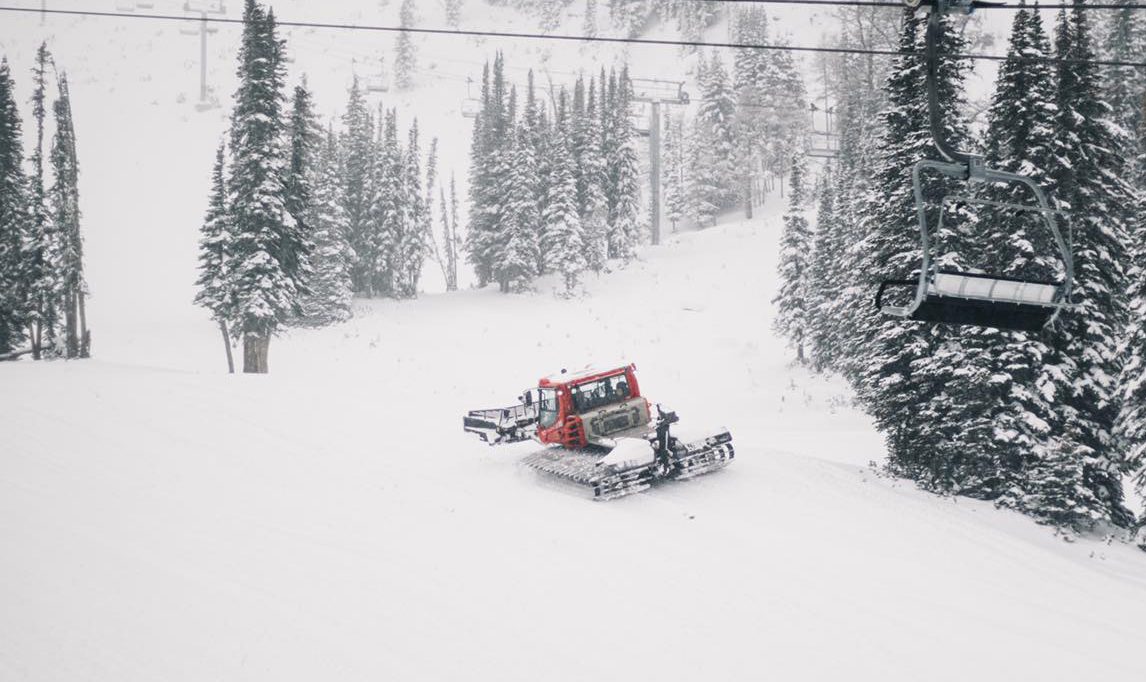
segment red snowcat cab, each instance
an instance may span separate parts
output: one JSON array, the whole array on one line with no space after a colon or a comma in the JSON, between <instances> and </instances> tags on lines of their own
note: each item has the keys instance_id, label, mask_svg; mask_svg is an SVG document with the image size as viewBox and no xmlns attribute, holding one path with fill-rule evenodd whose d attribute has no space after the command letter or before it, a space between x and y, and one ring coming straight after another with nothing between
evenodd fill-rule
<instances>
[{"instance_id":1,"label":"red snowcat cab","mask_svg":"<svg viewBox=\"0 0 1146 682\"><path fill-rule=\"evenodd\" d=\"M540 379L537 388L526 391L517 405L499 409L470 411L464 419L464 430L475 434L492 445L532 439L551 446L528 455L522 463L547 474L593 488L594 499L611 499L643 490L658 478L686 479L724 467L734 458L730 434L725 430L685 443L670 435L669 426L677 421L676 414L657 405L657 418L654 424L650 404L641 394L635 374L635 364L605 370L589 368L574 372L562 372Z\"/></svg>"}]
</instances>

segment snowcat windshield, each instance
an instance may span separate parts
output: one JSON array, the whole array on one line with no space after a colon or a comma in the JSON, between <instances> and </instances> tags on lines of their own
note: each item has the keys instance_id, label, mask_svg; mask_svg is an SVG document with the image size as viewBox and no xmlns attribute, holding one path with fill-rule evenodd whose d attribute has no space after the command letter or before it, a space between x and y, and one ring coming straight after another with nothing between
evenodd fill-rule
<instances>
[{"instance_id":1,"label":"snowcat windshield","mask_svg":"<svg viewBox=\"0 0 1146 682\"><path fill-rule=\"evenodd\" d=\"M572 392L575 408L578 413L583 413L610 404L627 400L631 395L625 375L621 374L572 387Z\"/></svg>"},{"instance_id":2,"label":"snowcat windshield","mask_svg":"<svg viewBox=\"0 0 1146 682\"><path fill-rule=\"evenodd\" d=\"M558 411L557 398L555 389L549 388L541 388L539 391L539 425L546 428L552 426L556 423L558 416Z\"/></svg>"}]
</instances>

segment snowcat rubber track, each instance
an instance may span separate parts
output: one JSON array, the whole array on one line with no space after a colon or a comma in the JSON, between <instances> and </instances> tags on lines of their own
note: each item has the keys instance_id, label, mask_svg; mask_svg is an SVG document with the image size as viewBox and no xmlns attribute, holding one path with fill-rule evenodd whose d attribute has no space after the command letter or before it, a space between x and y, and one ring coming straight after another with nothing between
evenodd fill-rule
<instances>
[{"instance_id":1,"label":"snowcat rubber track","mask_svg":"<svg viewBox=\"0 0 1146 682\"><path fill-rule=\"evenodd\" d=\"M686 480L707 473L718 470L728 465L734 459L735 454L730 433L726 431L719 434L708 437L703 440L683 445L683 452L674 453L676 472L669 477L676 480Z\"/></svg>"},{"instance_id":2,"label":"snowcat rubber track","mask_svg":"<svg viewBox=\"0 0 1146 682\"><path fill-rule=\"evenodd\" d=\"M612 471L599 464L605 453L585 450L568 450L560 448L548 448L533 453L524 458L522 464L537 471L593 489L593 500L602 501L614 499L646 490L654 477L651 466L638 467L620 472Z\"/></svg>"},{"instance_id":3,"label":"snowcat rubber track","mask_svg":"<svg viewBox=\"0 0 1146 682\"><path fill-rule=\"evenodd\" d=\"M662 476L657 474L659 464L653 463L620 471L611 470L599 464L605 453L588 450L567 450L560 448L549 448L532 453L522 460L522 464L540 472L590 488L595 501L608 501L647 490L655 479L686 480L721 469L729 464L735 456L730 433L726 431L698 441L674 446L672 470Z\"/></svg>"}]
</instances>

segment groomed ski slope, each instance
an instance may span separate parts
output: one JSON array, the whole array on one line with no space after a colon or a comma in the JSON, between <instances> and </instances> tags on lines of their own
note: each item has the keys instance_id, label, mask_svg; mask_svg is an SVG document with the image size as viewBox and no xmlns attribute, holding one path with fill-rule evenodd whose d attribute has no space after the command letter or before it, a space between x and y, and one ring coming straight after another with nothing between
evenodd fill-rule
<instances>
[{"instance_id":1,"label":"groomed ski slope","mask_svg":"<svg viewBox=\"0 0 1146 682\"><path fill-rule=\"evenodd\" d=\"M529 296L470 290L404 302L359 302L353 322L319 331L295 331L272 342L270 376L226 376L216 328L192 305L196 241L214 148L225 129L225 110L195 113L197 41L172 25L5 16L0 38L25 99L34 46L45 36L70 75L77 120L95 359L86 362L0 363L0 680L129 682L225 680L911 680L1139 680L1146 562L1138 550L1089 538L1068 544L1024 517L970 501L938 498L872 472L884 451L868 420L851 408L845 385L790 367L791 353L769 332L781 201L775 197L760 219L675 236L628 267L588 281L584 297L560 299L547 279ZM540 377L567 366L636 361L643 393L678 410L686 429L725 424L733 432L738 459L724 472L597 505L516 465L531 445L492 449L460 432L463 411L506 404ZM551 58L554 69L613 62L611 49L543 52L531 45L422 40L423 87L385 100L421 117L423 136L442 136L442 170L464 176L469 124L457 115L464 81L499 46L514 66ZM325 111L337 112L352 68L365 75L374 67L349 61L375 44L391 58L393 42L296 30L287 36ZM213 38L208 76L224 96L233 90L235 29L223 27ZM464 15L478 27L532 28L509 10L468 0ZM275 2L284 18L347 19L333 3ZM674 54L643 50L629 55L648 74ZM57 1L54 6L112 9L115 3ZM177 12L181 2L159 0L157 9Z\"/></svg>"},{"instance_id":2,"label":"groomed ski slope","mask_svg":"<svg viewBox=\"0 0 1146 682\"><path fill-rule=\"evenodd\" d=\"M361 305L355 321L337 328L293 333L272 345L272 375L251 377L98 361L0 365L0 414L6 439L0 469L0 680L429 680L1088 679L1135 680L1141 675L1141 613L1146 601L1146 563L1138 550L1088 539L1068 544L1023 517L969 501L938 498L874 475L864 464L880 456L880 442L837 384L794 369L768 328L777 218L682 235L629 268L590 283L591 295L567 302L544 292L518 297L478 291ZM644 392L675 407L689 426L721 422L734 433L738 458L726 471L599 505L517 466L530 444L493 449L463 435L459 419L465 408L497 405L553 368L620 354L637 362Z\"/></svg>"}]
</instances>

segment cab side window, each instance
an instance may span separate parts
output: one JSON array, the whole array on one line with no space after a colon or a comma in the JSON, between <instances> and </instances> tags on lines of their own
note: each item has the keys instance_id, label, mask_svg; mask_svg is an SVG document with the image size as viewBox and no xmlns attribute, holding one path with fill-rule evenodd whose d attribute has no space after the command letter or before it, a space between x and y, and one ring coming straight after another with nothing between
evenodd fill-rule
<instances>
[{"instance_id":1,"label":"cab side window","mask_svg":"<svg viewBox=\"0 0 1146 682\"><path fill-rule=\"evenodd\" d=\"M617 375L593 382L574 387L572 391L575 405L578 412L584 412L615 403L627 400L632 396L625 375Z\"/></svg>"}]
</instances>

